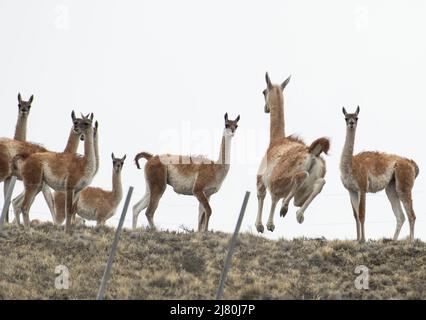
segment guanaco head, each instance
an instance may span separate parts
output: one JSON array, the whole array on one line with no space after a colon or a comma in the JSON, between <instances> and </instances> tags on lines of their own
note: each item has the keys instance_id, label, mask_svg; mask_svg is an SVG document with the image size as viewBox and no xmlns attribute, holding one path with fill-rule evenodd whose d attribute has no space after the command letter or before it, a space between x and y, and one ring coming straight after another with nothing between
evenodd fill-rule
<instances>
[{"instance_id":1,"label":"guanaco head","mask_svg":"<svg viewBox=\"0 0 426 320\"><path fill-rule=\"evenodd\" d=\"M125 158L126 160L126 155L122 158L117 158L113 155L115 154L113 152L111 155L113 162L113 166L114 172L119 173L120 173L124 164Z\"/></svg>"},{"instance_id":2,"label":"guanaco head","mask_svg":"<svg viewBox=\"0 0 426 320\"><path fill-rule=\"evenodd\" d=\"M225 121L225 134L228 136L234 136L235 132L238 127L238 123L240 119L240 115L234 120L229 120L228 117L228 113L226 113L224 117Z\"/></svg>"},{"instance_id":3,"label":"guanaco head","mask_svg":"<svg viewBox=\"0 0 426 320\"><path fill-rule=\"evenodd\" d=\"M346 109L343 106L342 110L345 117L347 128L352 129L350 130L356 129L358 121L358 116L360 111L360 107L358 105L356 112L354 113L347 113Z\"/></svg>"},{"instance_id":4,"label":"guanaco head","mask_svg":"<svg viewBox=\"0 0 426 320\"><path fill-rule=\"evenodd\" d=\"M73 124L72 131L73 129L74 134L79 136L80 140L83 141L84 139L84 135L82 134L81 127L84 121L82 118L77 118L74 111L72 111L71 116Z\"/></svg>"},{"instance_id":5,"label":"guanaco head","mask_svg":"<svg viewBox=\"0 0 426 320\"><path fill-rule=\"evenodd\" d=\"M30 99L27 101L22 100L21 94L19 92L18 94L18 102L19 114L23 116L27 116L29 114L34 97L35 96L31 95Z\"/></svg>"},{"instance_id":6,"label":"guanaco head","mask_svg":"<svg viewBox=\"0 0 426 320\"><path fill-rule=\"evenodd\" d=\"M275 92L279 91L283 92L283 91L289 82L291 77L291 75L282 83L279 85L273 85L269 77L268 73L267 71L265 76L267 87L263 92L264 97L265 101L265 107L264 109L265 113L270 113L270 106L269 95L270 93L275 91Z\"/></svg>"},{"instance_id":7,"label":"guanaco head","mask_svg":"<svg viewBox=\"0 0 426 320\"><path fill-rule=\"evenodd\" d=\"M81 118L77 118L74 111L72 111L71 118L72 116L73 126L73 130L75 134L80 135L80 140L84 141L84 137L88 130L91 128L94 116L93 113L89 114L85 116L81 113Z\"/></svg>"}]
</instances>

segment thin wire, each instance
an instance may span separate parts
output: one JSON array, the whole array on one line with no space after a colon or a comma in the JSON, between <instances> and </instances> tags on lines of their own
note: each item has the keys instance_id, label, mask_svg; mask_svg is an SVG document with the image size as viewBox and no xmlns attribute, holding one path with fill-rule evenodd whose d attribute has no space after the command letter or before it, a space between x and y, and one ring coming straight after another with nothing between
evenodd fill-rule
<instances>
[{"instance_id":1,"label":"thin wire","mask_svg":"<svg viewBox=\"0 0 426 320\"><path fill-rule=\"evenodd\" d=\"M165 228L172 226L177 227L177 229L181 229L185 225L181 222L174 222L162 220L157 220L156 223L157 226L165 226ZM347 221L347 222L324 223L306 223L303 225L310 226L330 226L349 225L353 225L354 222ZM383 220L381 221L367 221L368 224L394 224L397 220ZM111 223L119 221L119 218L116 214L107 220L107 222ZM46 212L36 211L31 212L37 215L45 215L49 218L50 214ZM417 219L415 223L421 223L426 222L426 220L422 219ZM95 220L86 220L86 222L91 223L95 223ZM126 220L128 222L132 221L129 216ZM46 221L50 221L48 218Z\"/></svg>"},{"instance_id":2,"label":"thin wire","mask_svg":"<svg viewBox=\"0 0 426 320\"><path fill-rule=\"evenodd\" d=\"M305 225L310 226L323 226L342 225L351 225L355 223L353 222L342 222L338 223L327 223L329 224L321 223L308 223ZM396 223L396 220L392 221L365 221L369 224L385 224ZM416 223L423 222L425 222L426 220L416 220Z\"/></svg>"},{"instance_id":3,"label":"thin wire","mask_svg":"<svg viewBox=\"0 0 426 320\"><path fill-rule=\"evenodd\" d=\"M324 226L347 225L352 225L354 222L338 222L334 223L307 223L304 225L311 226ZM179 228L182 227L182 223L178 222L173 222L161 220L158 220L157 223L159 225L174 226ZM348 197L347 193L330 193L328 194L321 194L320 197ZM395 223L395 220L388 220L386 221L369 221L368 224L375 224L384 223L382 224L391 223ZM186 205L175 204L171 204L166 201L162 204L168 207L186 207ZM38 215L43 215L50 216L50 212L44 212L31 210L31 213ZM108 218L108 222L116 222L120 219L115 215L109 219ZM413 193L413 196L420 195L425 193L422 189ZM378 193L374 194L371 194L375 197L383 197L387 196L383 193ZM416 222L421 223L425 222L426 220L421 220L417 219ZM21 190L19 194L23 193L26 190ZM52 192L56 192L55 191L51 189ZM92 220L86 220L90 222ZM127 221L131 218L128 218Z\"/></svg>"}]
</instances>

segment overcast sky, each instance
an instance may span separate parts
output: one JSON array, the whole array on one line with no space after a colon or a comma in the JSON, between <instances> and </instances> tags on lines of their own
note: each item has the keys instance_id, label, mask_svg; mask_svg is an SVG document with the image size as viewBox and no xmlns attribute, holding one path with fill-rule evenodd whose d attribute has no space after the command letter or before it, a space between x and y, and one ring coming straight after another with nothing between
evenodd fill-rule
<instances>
[{"instance_id":1,"label":"overcast sky","mask_svg":"<svg viewBox=\"0 0 426 320\"><path fill-rule=\"evenodd\" d=\"M93 112L100 125L100 171L93 181L94 186L111 188L111 151L117 156L128 155L122 175L125 190L131 185L135 187L131 206L146 192L143 171L137 170L132 161L137 152L192 154L203 154L214 159L218 157L225 111L232 118L241 115L240 125L232 142L231 168L221 190L210 199L213 210L209 229L231 232L234 228L245 190L252 191L242 229L253 232L257 209L256 171L269 142L269 116L263 113L264 72L268 70L273 82L280 83L291 74L292 78L285 91L285 117L287 134L298 133L309 143L321 136L331 137L332 147L327 162L326 186L306 212L304 225L296 222L295 209L292 205L285 219L279 218L279 207L275 217L276 231L264 235L270 238L301 236L356 239L355 224L347 192L340 180L339 163L345 135L345 123L340 109L344 106L349 110L361 107L355 150L379 150L413 158L421 169L414 190L414 208L417 215L416 236L426 240L424 163L426 58L425 30L426 2L420 0L402 1L226 1L222 0L208 1L193 0L167 1L0 0L0 137L12 137L17 115L17 92L25 98L35 95L28 126L28 140L43 144L52 151L63 150L71 126L70 113L72 109L86 113ZM168 187L153 218L159 228L177 230L182 224L192 229L197 227L198 203L194 197L180 196ZM396 221L385 193L367 196L366 238L392 237ZM32 208L30 218L51 219L41 193ZM269 214L270 199L268 195L264 209L264 225ZM117 225L122 204L117 215L108 221L110 225ZM141 212L138 225L147 225L146 216ZM401 238L408 236L408 222L401 231ZM131 209L125 224L131 225ZM19 181L14 195L23 187Z\"/></svg>"}]
</instances>

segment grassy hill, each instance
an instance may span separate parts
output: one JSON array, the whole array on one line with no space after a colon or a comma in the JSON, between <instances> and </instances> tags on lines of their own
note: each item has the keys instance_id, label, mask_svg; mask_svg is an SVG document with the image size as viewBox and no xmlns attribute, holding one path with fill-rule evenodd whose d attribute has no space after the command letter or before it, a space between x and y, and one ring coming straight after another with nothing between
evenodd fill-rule
<instances>
[{"instance_id":1,"label":"grassy hill","mask_svg":"<svg viewBox=\"0 0 426 320\"><path fill-rule=\"evenodd\" d=\"M242 234L235 252L224 295L224 299L426 299L426 244L417 241L413 246L403 241L395 243L387 240L374 241L361 245L351 241L328 241L324 239L301 239L272 241L252 234ZM62 230L48 223L34 227L29 233L12 226L6 226L7 237L0 239L0 299L95 299L114 234L114 229L106 227L95 229L82 226L76 227L73 236L66 236ZM107 291L107 299L210 299L214 297L227 248L230 235L218 232L201 235L190 232L156 232L123 230ZM68 266L70 273L70 288L66 290L55 290L55 268L58 264ZM357 265L366 265L370 271L369 290L357 290L353 282L357 276L354 272Z\"/></svg>"}]
</instances>

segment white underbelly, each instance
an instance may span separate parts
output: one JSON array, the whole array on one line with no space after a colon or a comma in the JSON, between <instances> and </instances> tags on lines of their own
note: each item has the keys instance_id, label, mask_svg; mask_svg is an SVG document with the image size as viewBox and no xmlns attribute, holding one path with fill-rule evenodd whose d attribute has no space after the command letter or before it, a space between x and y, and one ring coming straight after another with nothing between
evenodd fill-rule
<instances>
[{"instance_id":1,"label":"white underbelly","mask_svg":"<svg viewBox=\"0 0 426 320\"><path fill-rule=\"evenodd\" d=\"M171 186L172 186L175 192L179 194L188 195L192 195L193 193L193 188L197 177L197 173L193 173L186 175L181 174L176 168L172 166L168 166L168 172L167 183Z\"/></svg>"},{"instance_id":2,"label":"white underbelly","mask_svg":"<svg viewBox=\"0 0 426 320\"><path fill-rule=\"evenodd\" d=\"M91 220L97 220L96 215L96 210L92 208L83 208L79 206L77 210L77 214L82 218L90 221Z\"/></svg>"},{"instance_id":3,"label":"white underbelly","mask_svg":"<svg viewBox=\"0 0 426 320\"><path fill-rule=\"evenodd\" d=\"M319 179L323 177L321 176L322 170L318 163L315 163L311 168L309 172L309 174L306 179L303 183L300 188L300 192L303 193L305 192L310 194L313 188L314 183ZM307 167L305 171L309 171Z\"/></svg>"},{"instance_id":4,"label":"white underbelly","mask_svg":"<svg viewBox=\"0 0 426 320\"><path fill-rule=\"evenodd\" d=\"M292 171L294 173L308 171L311 173L308 179L308 183L317 180L320 176L321 169L319 163L316 159L311 159L307 157L304 162L294 167L289 168L289 172L286 173L290 175ZM265 186L270 190L270 184L274 177L272 176L276 166L280 164L280 160L281 159L277 158L268 165L264 171L263 180ZM311 167L311 160L317 162Z\"/></svg>"},{"instance_id":5,"label":"white underbelly","mask_svg":"<svg viewBox=\"0 0 426 320\"><path fill-rule=\"evenodd\" d=\"M50 187L56 191L67 191L67 177L55 177L51 175L44 175L44 180L47 184ZM74 192L79 192L86 187L91 183L91 179L81 179L76 185L74 188Z\"/></svg>"},{"instance_id":6,"label":"white underbelly","mask_svg":"<svg viewBox=\"0 0 426 320\"><path fill-rule=\"evenodd\" d=\"M79 181L76 185L74 190L78 192L82 190L88 186L89 186L92 181L92 179L90 178L83 178L79 180Z\"/></svg>"},{"instance_id":7,"label":"white underbelly","mask_svg":"<svg viewBox=\"0 0 426 320\"><path fill-rule=\"evenodd\" d=\"M89 205L88 206L86 202L85 204L84 198L80 197L77 204L77 214L84 219L89 220L96 220L97 217L96 216L97 208Z\"/></svg>"},{"instance_id":8,"label":"white underbelly","mask_svg":"<svg viewBox=\"0 0 426 320\"><path fill-rule=\"evenodd\" d=\"M51 174L50 170L44 170L45 174L43 178L43 179L48 186L56 191L66 191L66 177L57 177L52 174Z\"/></svg>"},{"instance_id":9,"label":"white underbelly","mask_svg":"<svg viewBox=\"0 0 426 320\"><path fill-rule=\"evenodd\" d=\"M367 190L371 193L375 193L384 190L387 186L391 180L393 176L393 171L389 170L385 174L378 176L373 176L369 175L368 178L368 186Z\"/></svg>"},{"instance_id":10,"label":"white underbelly","mask_svg":"<svg viewBox=\"0 0 426 320\"><path fill-rule=\"evenodd\" d=\"M263 171L263 177L262 175L263 182L267 189L270 190L270 184L272 173L274 169L278 162L278 159L275 159L274 161L266 166Z\"/></svg>"}]
</instances>

